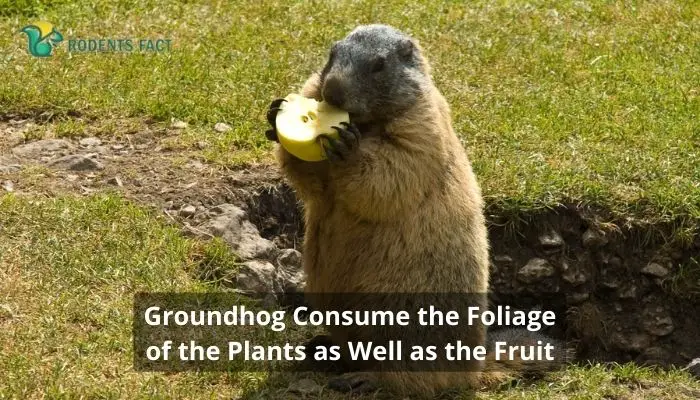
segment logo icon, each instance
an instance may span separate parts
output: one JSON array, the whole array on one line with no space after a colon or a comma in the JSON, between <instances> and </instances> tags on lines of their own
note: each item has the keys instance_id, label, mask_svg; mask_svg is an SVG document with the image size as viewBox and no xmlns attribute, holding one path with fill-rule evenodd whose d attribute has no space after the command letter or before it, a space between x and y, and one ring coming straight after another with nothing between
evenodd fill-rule
<instances>
[{"instance_id":1,"label":"logo icon","mask_svg":"<svg viewBox=\"0 0 700 400\"><path fill-rule=\"evenodd\" d=\"M26 33L28 37L28 49L31 54L36 57L50 57L54 47L62 41L63 41L63 37L50 22L42 21L38 21L22 28L21 32Z\"/></svg>"}]
</instances>

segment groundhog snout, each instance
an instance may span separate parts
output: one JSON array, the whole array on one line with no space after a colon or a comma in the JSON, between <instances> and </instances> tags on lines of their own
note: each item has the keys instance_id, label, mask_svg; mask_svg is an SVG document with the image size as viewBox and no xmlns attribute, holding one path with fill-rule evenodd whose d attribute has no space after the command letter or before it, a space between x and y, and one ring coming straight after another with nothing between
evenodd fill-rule
<instances>
[{"instance_id":1,"label":"groundhog snout","mask_svg":"<svg viewBox=\"0 0 700 400\"><path fill-rule=\"evenodd\" d=\"M322 92L323 100L332 105L339 108L343 108L345 101L345 91L339 79L335 77L328 77L325 81Z\"/></svg>"}]
</instances>

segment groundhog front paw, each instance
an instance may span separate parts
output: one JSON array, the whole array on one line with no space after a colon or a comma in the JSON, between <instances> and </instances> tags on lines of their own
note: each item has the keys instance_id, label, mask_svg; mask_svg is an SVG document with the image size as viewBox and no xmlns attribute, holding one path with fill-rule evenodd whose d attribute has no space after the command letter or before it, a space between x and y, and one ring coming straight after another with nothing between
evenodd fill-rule
<instances>
[{"instance_id":1,"label":"groundhog front paw","mask_svg":"<svg viewBox=\"0 0 700 400\"><path fill-rule=\"evenodd\" d=\"M341 122L341 127L335 126L331 127L338 132L339 136L338 139L325 135L320 135L319 138L322 147L328 160L331 162L345 161L350 159L354 152L358 149L361 133L353 123Z\"/></svg>"},{"instance_id":2,"label":"groundhog front paw","mask_svg":"<svg viewBox=\"0 0 700 400\"><path fill-rule=\"evenodd\" d=\"M281 98L273 100L267 112L267 122L271 125L271 129L268 129L265 133L267 139L273 141L278 142L277 132L276 127L276 116L280 109L280 105L287 100Z\"/></svg>"},{"instance_id":3,"label":"groundhog front paw","mask_svg":"<svg viewBox=\"0 0 700 400\"><path fill-rule=\"evenodd\" d=\"M328 387L333 390L345 393L360 394L364 394L374 392L378 389L377 381L373 374L364 372L349 372L333 378L329 380Z\"/></svg>"}]
</instances>

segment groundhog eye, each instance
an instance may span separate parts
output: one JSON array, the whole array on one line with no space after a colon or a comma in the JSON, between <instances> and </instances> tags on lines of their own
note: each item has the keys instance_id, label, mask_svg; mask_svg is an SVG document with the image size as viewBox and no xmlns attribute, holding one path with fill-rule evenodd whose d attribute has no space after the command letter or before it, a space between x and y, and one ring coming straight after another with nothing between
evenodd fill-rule
<instances>
[{"instance_id":1,"label":"groundhog eye","mask_svg":"<svg viewBox=\"0 0 700 400\"><path fill-rule=\"evenodd\" d=\"M385 62L384 58L378 58L374 60L373 61L371 65L371 72L374 73L379 72L383 70L385 66Z\"/></svg>"}]
</instances>

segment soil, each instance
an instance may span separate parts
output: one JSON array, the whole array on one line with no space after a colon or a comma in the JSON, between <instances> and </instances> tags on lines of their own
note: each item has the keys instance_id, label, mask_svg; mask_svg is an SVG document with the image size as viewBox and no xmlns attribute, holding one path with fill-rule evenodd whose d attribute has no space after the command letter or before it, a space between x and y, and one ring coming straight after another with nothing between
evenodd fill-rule
<instances>
[{"instance_id":1,"label":"soil","mask_svg":"<svg viewBox=\"0 0 700 400\"><path fill-rule=\"evenodd\" d=\"M580 360L627 362L631 360L654 365L685 365L700 353L700 236L683 243L665 241L674 223L654 226L618 221L603 210L564 204L555 209L512 217L492 207L488 211L492 259L492 302L509 304L521 309L541 308L555 311L559 317L557 328L545 333L568 341ZM282 248L299 248L303 235L303 224L298 202L273 165L263 163L232 170L205 163L198 149L174 148L170 145L180 132L175 129L160 128L144 120L141 129L89 140L63 139L33 153L22 152L23 146L36 142L25 139L37 121L16 116L4 116L0 121L0 190L51 197L67 194L89 195L94 193L115 192L135 202L161 210L183 227L185 234L197 234L196 226L209 218L208 209L224 203L232 203L246 208L250 219L265 238L272 240ZM80 155L95 161L83 170L68 170L57 167L56 160L67 155Z\"/></svg>"}]
</instances>

